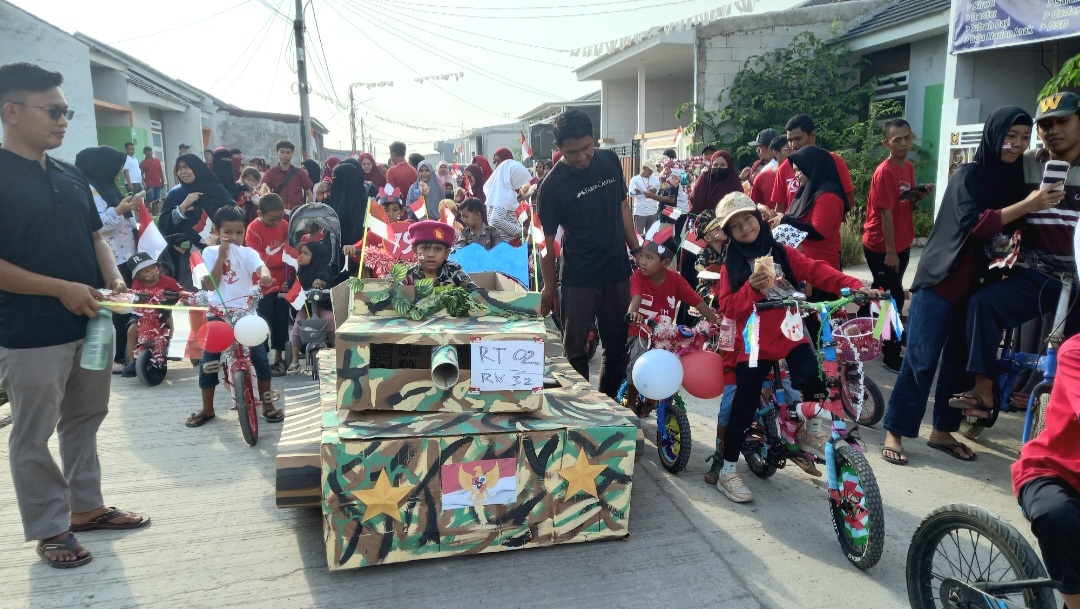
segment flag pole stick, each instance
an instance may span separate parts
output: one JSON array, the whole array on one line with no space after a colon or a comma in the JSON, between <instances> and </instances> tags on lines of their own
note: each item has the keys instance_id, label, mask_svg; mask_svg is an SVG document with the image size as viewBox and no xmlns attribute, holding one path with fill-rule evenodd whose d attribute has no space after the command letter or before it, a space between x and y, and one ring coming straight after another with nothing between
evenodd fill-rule
<instances>
[{"instance_id":1,"label":"flag pole stick","mask_svg":"<svg viewBox=\"0 0 1080 609\"><path fill-rule=\"evenodd\" d=\"M370 212L371 199L369 197L369 208L367 216L365 217L364 230L361 245L361 252L359 260L359 265L357 279L362 278L364 258L366 251L366 245L369 229L369 220L371 215Z\"/></svg>"},{"instance_id":2,"label":"flag pole stick","mask_svg":"<svg viewBox=\"0 0 1080 609\"><path fill-rule=\"evenodd\" d=\"M538 268L541 260L538 258L539 246L533 238L533 251L532 255L533 259L533 284L536 291L540 291ZM530 224L530 238L534 234L533 230L535 227L535 214L531 205L529 206Z\"/></svg>"}]
</instances>

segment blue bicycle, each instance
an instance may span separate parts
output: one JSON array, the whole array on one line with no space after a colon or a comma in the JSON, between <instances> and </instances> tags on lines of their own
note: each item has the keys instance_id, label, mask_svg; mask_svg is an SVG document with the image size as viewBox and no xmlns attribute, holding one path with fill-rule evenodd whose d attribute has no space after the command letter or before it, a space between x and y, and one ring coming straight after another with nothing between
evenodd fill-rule
<instances>
[{"instance_id":1,"label":"blue bicycle","mask_svg":"<svg viewBox=\"0 0 1080 609\"><path fill-rule=\"evenodd\" d=\"M1046 350L1044 354L1022 352L1013 350L1017 335L1015 328L1006 334L1001 354L995 363L995 374L993 406L984 418L970 414L965 416L961 426L961 434L972 441L978 439L984 429L993 427L1000 412L1010 412L1017 409L1012 397L1012 391L1020 374L1024 372L1040 372L1043 378L1031 392L1028 400L1022 437L1024 443L1034 438L1043 430L1045 413L1053 386L1057 367L1057 351L1064 339L1064 328L1076 274L1075 268L1052 257L1039 255L1034 261L1034 268L1063 282L1056 308L1050 333L1046 340Z\"/></svg>"}]
</instances>

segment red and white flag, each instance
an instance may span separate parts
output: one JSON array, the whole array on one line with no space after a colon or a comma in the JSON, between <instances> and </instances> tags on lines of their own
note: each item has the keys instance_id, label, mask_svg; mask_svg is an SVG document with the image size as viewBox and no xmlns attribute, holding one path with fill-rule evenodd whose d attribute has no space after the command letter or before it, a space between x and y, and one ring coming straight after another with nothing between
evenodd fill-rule
<instances>
[{"instance_id":1,"label":"red and white flag","mask_svg":"<svg viewBox=\"0 0 1080 609\"><path fill-rule=\"evenodd\" d=\"M425 198L422 196L408 205L418 220L425 220L428 216Z\"/></svg>"},{"instance_id":2,"label":"red and white flag","mask_svg":"<svg viewBox=\"0 0 1080 609\"><path fill-rule=\"evenodd\" d=\"M148 254L153 259L157 259L165 248L167 244L154 221L152 216L147 208L144 200L140 200L138 242L137 251Z\"/></svg>"},{"instance_id":3,"label":"red and white flag","mask_svg":"<svg viewBox=\"0 0 1080 609\"><path fill-rule=\"evenodd\" d=\"M695 239L692 231L687 233L681 246L681 249L687 251L696 256L701 253L706 246L706 243L702 240Z\"/></svg>"},{"instance_id":4,"label":"red and white flag","mask_svg":"<svg viewBox=\"0 0 1080 609\"><path fill-rule=\"evenodd\" d=\"M545 235L538 216L533 218L533 223L530 230L530 236L533 242L534 247L541 257L546 257L548 253ZM557 258L561 253L561 242L557 237L554 242L554 253Z\"/></svg>"},{"instance_id":5,"label":"red and white flag","mask_svg":"<svg viewBox=\"0 0 1080 609\"><path fill-rule=\"evenodd\" d=\"M673 143L678 144L683 134L681 126L677 128L675 135L673 139Z\"/></svg>"},{"instance_id":6,"label":"red and white flag","mask_svg":"<svg viewBox=\"0 0 1080 609\"><path fill-rule=\"evenodd\" d=\"M200 253L193 249L190 253L189 258L192 280L197 289L202 289L204 279L211 275L203 260Z\"/></svg>"},{"instance_id":7,"label":"red and white flag","mask_svg":"<svg viewBox=\"0 0 1080 609\"><path fill-rule=\"evenodd\" d=\"M521 135L522 159L526 159L533 156L533 151L527 140L526 136L522 130Z\"/></svg>"},{"instance_id":8,"label":"red and white flag","mask_svg":"<svg viewBox=\"0 0 1080 609\"><path fill-rule=\"evenodd\" d=\"M684 215L684 212L676 207L672 207L668 206L663 209L662 214L663 215L673 221L677 220Z\"/></svg>"},{"instance_id":9,"label":"red and white flag","mask_svg":"<svg viewBox=\"0 0 1080 609\"><path fill-rule=\"evenodd\" d=\"M448 207L441 207L441 216L440 220L444 223L453 226L456 221L455 217L452 210Z\"/></svg>"},{"instance_id":10,"label":"red and white flag","mask_svg":"<svg viewBox=\"0 0 1080 609\"><path fill-rule=\"evenodd\" d=\"M290 289L285 296L285 299L298 311L302 309L305 305L306 291L302 289L301 285L299 281L295 281Z\"/></svg>"},{"instance_id":11,"label":"red and white flag","mask_svg":"<svg viewBox=\"0 0 1080 609\"><path fill-rule=\"evenodd\" d=\"M523 201L518 205L516 216L520 224L524 224L530 217L530 207L527 201Z\"/></svg>"},{"instance_id":12,"label":"red and white flag","mask_svg":"<svg viewBox=\"0 0 1080 609\"><path fill-rule=\"evenodd\" d=\"M299 265L298 260L299 254L298 250L287 244L284 244L281 251L282 261L287 265L292 267L293 269L298 270Z\"/></svg>"},{"instance_id":13,"label":"red and white flag","mask_svg":"<svg viewBox=\"0 0 1080 609\"><path fill-rule=\"evenodd\" d=\"M213 226L212 222L205 210L202 210L200 220L195 224L194 229L203 241L205 243L211 234Z\"/></svg>"},{"instance_id":14,"label":"red and white flag","mask_svg":"<svg viewBox=\"0 0 1080 609\"><path fill-rule=\"evenodd\" d=\"M369 206L367 222L367 230L385 240L392 242L395 240L394 233L384 208L373 199L369 199Z\"/></svg>"}]
</instances>

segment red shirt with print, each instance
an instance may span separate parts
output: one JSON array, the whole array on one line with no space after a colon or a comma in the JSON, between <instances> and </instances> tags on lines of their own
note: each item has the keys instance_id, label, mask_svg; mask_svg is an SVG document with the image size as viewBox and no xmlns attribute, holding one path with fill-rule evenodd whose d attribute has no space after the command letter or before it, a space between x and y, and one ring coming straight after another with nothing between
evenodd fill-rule
<instances>
[{"instance_id":1,"label":"red shirt with print","mask_svg":"<svg viewBox=\"0 0 1080 609\"><path fill-rule=\"evenodd\" d=\"M143 186L147 188L164 187L163 176L163 171L161 163L157 158L152 157L149 159L144 159L139 163L140 169L143 175Z\"/></svg>"},{"instance_id":2,"label":"red shirt with print","mask_svg":"<svg viewBox=\"0 0 1080 609\"><path fill-rule=\"evenodd\" d=\"M648 278L639 268L631 276L631 296L641 296L641 302L638 311L645 317L658 322L671 322L675 319L677 305L681 302L688 306L697 306L703 299L678 272L666 269L664 281L658 285ZM634 324L629 331L636 336L647 337L646 331L638 324Z\"/></svg>"},{"instance_id":3,"label":"red shirt with print","mask_svg":"<svg viewBox=\"0 0 1080 609\"><path fill-rule=\"evenodd\" d=\"M287 241L289 226L288 222L283 220L273 227L268 227L261 219L257 219L247 226L244 245L256 251L270 272L274 283L266 289L264 293L279 291L286 282L287 266L283 260L282 255L283 248Z\"/></svg>"},{"instance_id":4,"label":"red shirt with print","mask_svg":"<svg viewBox=\"0 0 1080 609\"><path fill-rule=\"evenodd\" d=\"M140 279L134 279L132 283L131 289L139 291L152 292L172 291L179 292L184 290L174 278L161 273L157 282L151 287L147 287Z\"/></svg>"},{"instance_id":5,"label":"red shirt with print","mask_svg":"<svg viewBox=\"0 0 1080 609\"><path fill-rule=\"evenodd\" d=\"M790 159L786 159L777 170L769 201L778 206L774 209L787 210L798 191L799 185L794 169L790 163ZM850 195L855 191L851 180L850 173L845 161L837 154L830 152L834 159L841 182L840 186L844 192Z\"/></svg>"},{"instance_id":6,"label":"red shirt with print","mask_svg":"<svg viewBox=\"0 0 1080 609\"><path fill-rule=\"evenodd\" d=\"M887 158L876 169L872 178L869 195L866 219L864 225L863 244L866 249L881 254L888 253L882 228L882 212L887 210L892 212L895 252L902 252L910 247L914 240L913 208L915 200L902 200L903 195L915 187L914 167L911 162L905 160L903 166L898 166Z\"/></svg>"},{"instance_id":7,"label":"red shirt with print","mask_svg":"<svg viewBox=\"0 0 1080 609\"><path fill-rule=\"evenodd\" d=\"M305 203L304 191L313 189L313 184L306 170L292 166L287 170L282 170L279 163L263 174L262 180L270 189L281 197L288 212ZM288 173L295 170L293 175L283 189L281 187Z\"/></svg>"}]
</instances>

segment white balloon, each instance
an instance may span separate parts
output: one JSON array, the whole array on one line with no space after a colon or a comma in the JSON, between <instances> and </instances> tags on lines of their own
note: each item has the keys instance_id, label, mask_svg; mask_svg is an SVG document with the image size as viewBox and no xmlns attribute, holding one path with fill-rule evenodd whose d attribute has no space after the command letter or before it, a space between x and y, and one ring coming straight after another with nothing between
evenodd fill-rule
<instances>
[{"instance_id":1,"label":"white balloon","mask_svg":"<svg viewBox=\"0 0 1080 609\"><path fill-rule=\"evenodd\" d=\"M267 322L258 315L249 315L240 319L234 326L234 334L236 341L248 347L253 347L263 343L269 335L270 331Z\"/></svg>"},{"instance_id":2,"label":"white balloon","mask_svg":"<svg viewBox=\"0 0 1080 609\"><path fill-rule=\"evenodd\" d=\"M658 400L670 397L676 393L681 386L684 374L682 364L678 356L673 353L660 349L653 349L641 355L634 364L632 371L633 382L639 393L649 399Z\"/></svg>"}]
</instances>

